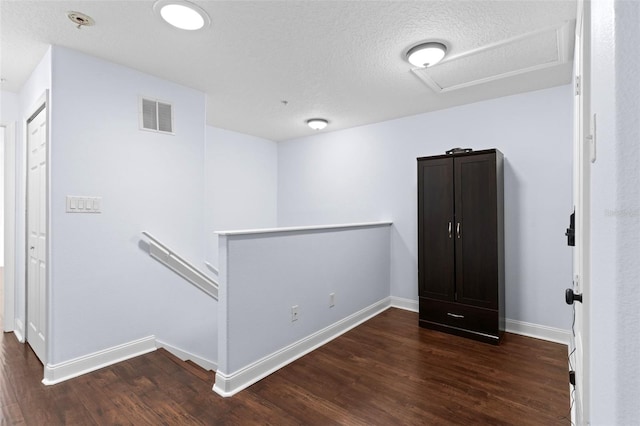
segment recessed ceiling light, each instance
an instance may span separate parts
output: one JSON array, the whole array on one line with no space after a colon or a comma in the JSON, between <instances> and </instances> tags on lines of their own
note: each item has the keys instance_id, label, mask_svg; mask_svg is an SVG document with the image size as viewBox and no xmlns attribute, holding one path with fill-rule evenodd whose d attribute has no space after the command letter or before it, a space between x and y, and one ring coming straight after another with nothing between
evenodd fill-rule
<instances>
[{"instance_id":1,"label":"recessed ceiling light","mask_svg":"<svg viewBox=\"0 0 640 426\"><path fill-rule=\"evenodd\" d=\"M321 130L325 128L328 124L328 120L319 118L313 118L315 119L311 119L307 120L307 125L312 129L317 130Z\"/></svg>"},{"instance_id":2,"label":"recessed ceiling light","mask_svg":"<svg viewBox=\"0 0 640 426\"><path fill-rule=\"evenodd\" d=\"M155 3L153 7L155 12L160 15L162 19L174 27L185 30L198 30L203 28L209 26L211 21L208 15L203 9L196 5L187 1L181 0L160 0Z\"/></svg>"},{"instance_id":3,"label":"recessed ceiling light","mask_svg":"<svg viewBox=\"0 0 640 426\"><path fill-rule=\"evenodd\" d=\"M406 58L411 64L417 67L423 68L435 65L443 59L446 53L447 49L443 43L437 42L427 42L416 45L407 51Z\"/></svg>"}]
</instances>

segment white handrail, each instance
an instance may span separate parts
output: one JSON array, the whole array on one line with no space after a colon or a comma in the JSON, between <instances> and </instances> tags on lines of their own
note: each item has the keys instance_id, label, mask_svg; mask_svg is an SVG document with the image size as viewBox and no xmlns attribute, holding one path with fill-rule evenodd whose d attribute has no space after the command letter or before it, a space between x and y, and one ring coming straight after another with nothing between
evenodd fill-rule
<instances>
[{"instance_id":1,"label":"white handrail","mask_svg":"<svg viewBox=\"0 0 640 426\"><path fill-rule=\"evenodd\" d=\"M210 263L206 261L204 262L208 269L212 272L217 276L219 276L219 270L214 266Z\"/></svg>"},{"instance_id":2,"label":"white handrail","mask_svg":"<svg viewBox=\"0 0 640 426\"><path fill-rule=\"evenodd\" d=\"M169 268L196 286L204 292L218 301L218 283L203 273L197 268L176 253L146 231L141 233L149 239L149 255Z\"/></svg>"}]
</instances>

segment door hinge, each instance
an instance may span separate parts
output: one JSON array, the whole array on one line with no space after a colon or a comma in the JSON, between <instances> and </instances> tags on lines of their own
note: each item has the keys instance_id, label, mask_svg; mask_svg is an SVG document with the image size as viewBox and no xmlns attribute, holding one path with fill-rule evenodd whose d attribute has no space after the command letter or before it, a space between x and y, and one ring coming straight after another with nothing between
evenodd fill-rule
<instances>
[{"instance_id":1,"label":"door hinge","mask_svg":"<svg viewBox=\"0 0 640 426\"><path fill-rule=\"evenodd\" d=\"M576 76L575 83L575 95L578 96L581 94L581 78L580 76Z\"/></svg>"},{"instance_id":2,"label":"door hinge","mask_svg":"<svg viewBox=\"0 0 640 426\"><path fill-rule=\"evenodd\" d=\"M590 159L591 163L595 163L596 159L596 114L594 114L590 124L590 134L586 138L589 144Z\"/></svg>"},{"instance_id":3,"label":"door hinge","mask_svg":"<svg viewBox=\"0 0 640 426\"><path fill-rule=\"evenodd\" d=\"M570 215L570 223L569 228L566 229L565 236L567 236L567 245L570 246L575 246L575 209Z\"/></svg>"}]
</instances>

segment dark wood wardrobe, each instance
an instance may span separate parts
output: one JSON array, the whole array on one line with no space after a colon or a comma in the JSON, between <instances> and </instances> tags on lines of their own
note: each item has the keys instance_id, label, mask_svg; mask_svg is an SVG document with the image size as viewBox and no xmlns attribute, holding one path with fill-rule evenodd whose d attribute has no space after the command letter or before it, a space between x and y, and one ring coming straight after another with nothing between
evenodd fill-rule
<instances>
[{"instance_id":1,"label":"dark wood wardrobe","mask_svg":"<svg viewBox=\"0 0 640 426\"><path fill-rule=\"evenodd\" d=\"M499 150L493 149L473 152L418 158L418 257L419 279L419 326L459 335L498 345L505 330L504 308L505 302L504 268L503 155Z\"/></svg>"}]
</instances>

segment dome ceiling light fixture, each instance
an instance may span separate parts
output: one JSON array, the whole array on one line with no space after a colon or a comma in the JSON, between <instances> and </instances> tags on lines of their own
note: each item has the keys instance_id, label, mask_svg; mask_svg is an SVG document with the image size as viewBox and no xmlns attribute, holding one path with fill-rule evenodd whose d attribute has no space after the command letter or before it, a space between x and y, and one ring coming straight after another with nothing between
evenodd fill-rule
<instances>
[{"instance_id":1,"label":"dome ceiling light fixture","mask_svg":"<svg viewBox=\"0 0 640 426\"><path fill-rule=\"evenodd\" d=\"M307 120L307 124L311 129L316 130L321 130L325 128L328 124L328 122L326 119L318 118L315 118Z\"/></svg>"},{"instance_id":2,"label":"dome ceiling light fixture","mask_svg":"<svg viewBox=\"0 0 640 426\"><path fill-rule=\"evenodd\" d=\"M153 6L154 12L160 16L163 20L174 27L185 30L192 31L202 29L208 27L211 22L210 18L204 10L198 6L190 2L182 0L159 0Z\"/></svg>"},{"instance_id":3,"label":"dome ceiling light fixture","mask_svg":"<svg viewBox=\"0 0 640 426\"><path fill-rule=\"evenodd\" d=\"M406 57L407 61L416 67L420 68L424 68L432 66L436 64L442 60L446 54L447 48L444 43L430 41L430 42L421 43L411 48L407 52Z\"/></svg>"},{"instance_id":4,"label":"dome ceiling light fixture","mask_svg":"<svg viewBox=\"0 0 640 426\"><path fill-rule=\"evenodd\" d=\"M75 11L67 11L67 17L73 22L77 25L76 29L80 29L84 26L93 26L95 23L94 19L87 15L83 13Z\"/></svg>"}]
</instances>

